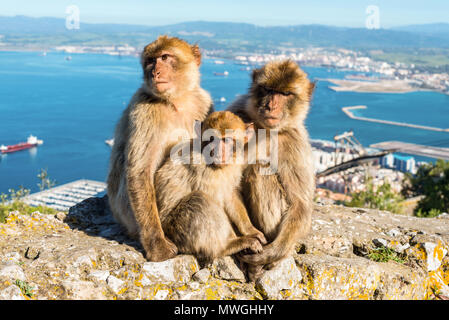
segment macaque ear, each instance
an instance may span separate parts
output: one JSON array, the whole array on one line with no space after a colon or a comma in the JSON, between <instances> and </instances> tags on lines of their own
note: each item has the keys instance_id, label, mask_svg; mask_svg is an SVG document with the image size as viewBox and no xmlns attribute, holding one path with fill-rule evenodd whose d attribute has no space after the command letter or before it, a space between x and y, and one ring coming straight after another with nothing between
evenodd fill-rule
<instances>
[{"instance_id":1,"label":"macaque ear","mask_svg":"<svg viewBox=\"0 0 449 320\"><path fill-rule=\"evenodd\" d=\"M316 81L314 82L310 82L309 85L308 90L308 94L309 98L311 97L315 89L316 85Z\"/></svg>"},{"instance_id":2,"label":"macaque ear","mask_svg":"<svg viewBox=\"0 0 449 320\"><path fill-rule=\"evenodd\" d=\"M196 44L191 47L192 48L192 52L194 56L197 66L200 66L201 62L201 52L199 46Z\"/></svg>"},{"instance_id":3,"label":"macaque ear","mask_svg":"<svg viewBox=\"0 0 449 320\"><path fill-rule=\"evenodd\" d=\"M258 76L259 72L259 71L258 69L254 69L252 72L252 81L255 82Z\"/></svg>"},{"instance_id":4,"label":"macaque ear","mask_svg":"<svg viewBox=\"0 0 449 320\"><path fill-rule=\"evenodd\" d=\"M254 123L252 122L250 123L245 124L246 126L246 133L244 141L246 145L255 135L255 130Z\"/></svg>"}]
</instances>

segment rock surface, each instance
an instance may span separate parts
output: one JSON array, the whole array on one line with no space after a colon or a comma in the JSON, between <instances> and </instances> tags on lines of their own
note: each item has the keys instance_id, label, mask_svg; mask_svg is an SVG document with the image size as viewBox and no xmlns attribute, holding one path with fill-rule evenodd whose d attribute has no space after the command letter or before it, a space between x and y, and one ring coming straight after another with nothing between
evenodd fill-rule
<instances>
[{"instance_id":1,"label":"rock surface","mask_svg":"<svg viewBox=\"0 0 449 320\"><path fill-rule=\"evenodd\" d=\"M103 199L91 198L72 208L67 215L59 212L56 216L34 213L28 217L17 212L10 213L4 224L0 224L0 299L227 299L423 299L444 298L449 296L449 219L445 217L427 219L396 215L383 211L316 205L311 234L299 243L292 255L267 272L255 283L246 282L244 274L231 256L217 259L210 265L200 266L194 256L180 255L168 261L157 263L145 261L140 244L128 238L121 228L112 219Z\"/></svg>"}]
</instances>

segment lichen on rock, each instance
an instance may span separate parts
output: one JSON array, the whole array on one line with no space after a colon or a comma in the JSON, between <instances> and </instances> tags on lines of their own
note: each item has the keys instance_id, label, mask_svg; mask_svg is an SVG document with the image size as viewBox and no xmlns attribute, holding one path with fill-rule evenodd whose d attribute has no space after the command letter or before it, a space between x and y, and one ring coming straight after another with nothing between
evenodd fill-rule
<instances>
[{"instance_id":1,"label":"lichen on rock","mask_svg":"<svg viewBox=\"0 0 449 320\"><path fill-rule=\"evenodd\" d=\"M313 215L312 232L307 238L298 242L295 252L271 270L266 271L256 283L248 283L244 273L232 257L222 257L203 267L192 255L181 255L163 262L149 262L145 260L142 248L138 242L129 238L124 231L112 218L104 198L91 198L71 208L68 214L45 215L36 212L31 215L22 215L18 212L10 213L4 224L0 224L0 299L157 299L161 300L190 299L428 299L449 296L449 258L448 254L449 234L449 219L408 217L377 210L348 208L340 206L316 206ZM17 283L27 284L29 290L28 295L21 291Z\"/></svg>"}]
</instances>

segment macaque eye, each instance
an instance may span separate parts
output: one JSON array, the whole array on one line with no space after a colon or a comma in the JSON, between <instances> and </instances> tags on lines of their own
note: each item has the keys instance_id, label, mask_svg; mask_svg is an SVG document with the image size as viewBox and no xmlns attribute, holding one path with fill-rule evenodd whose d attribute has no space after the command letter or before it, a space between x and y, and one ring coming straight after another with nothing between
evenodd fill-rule
<instances>
[{"instance_id":1,"label":"macaque eye","mask_svg":"<svg viewBox=\"0 0 449 320\"><path fill-rule=\"evenodd\" d=\"M280 93L284 96L289 96L293 94L292 92L282 92Z\"/></svg>"},{"instance_id":2,"label":"macaque eye","mask_svg":"<svg viewBox=\"0 0 449 320\"><path fill-rule=\"evenodd\" d=\"M162 60L165 61L169 58L169 55L167 54L163 54L161 57Z\"/></svg>"}]
</instances>

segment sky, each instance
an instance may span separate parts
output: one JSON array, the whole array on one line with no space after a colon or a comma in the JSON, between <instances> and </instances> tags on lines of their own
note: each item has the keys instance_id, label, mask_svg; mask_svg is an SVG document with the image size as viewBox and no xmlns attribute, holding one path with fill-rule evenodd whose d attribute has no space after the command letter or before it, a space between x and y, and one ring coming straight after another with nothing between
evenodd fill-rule
<instances>
[{"instance_id":1,"label":"sky","mask_svg":"<svg viewBox=\"0 0 449 320\"><path fill-rule=\"evenodd\" d=\"M211 21L244 22L263 26L282 25L319 24L352 27L364 27L368 15L366 11L368 6L377 6L379 10L379 20L381 28L388 28L396 26L442 22L449 23L449 0L314 0L270 0L170 0L129 0L125 1L113 0L18 0L9 1L2 0L0 4L0 15L6 16L23 15L35 17L56 17L63 18L67 17L66 8L70 5L75 5L80 9L80 22L95 23L117 23L149 25L161 25L200 20Z\"/></svg>"}]
</instances>

